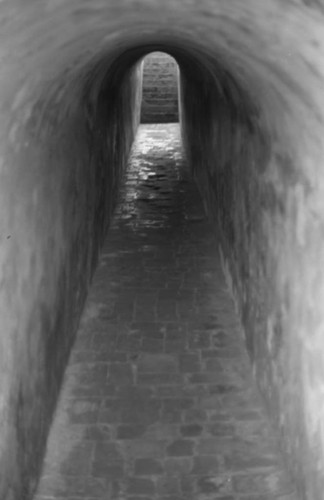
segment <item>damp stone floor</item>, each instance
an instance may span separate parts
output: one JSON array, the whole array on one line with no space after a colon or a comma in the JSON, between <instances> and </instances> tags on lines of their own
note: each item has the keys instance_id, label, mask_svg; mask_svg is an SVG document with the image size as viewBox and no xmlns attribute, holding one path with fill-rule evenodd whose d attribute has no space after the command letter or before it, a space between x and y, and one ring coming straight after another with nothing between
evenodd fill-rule
<instances>
[{"instance_id":1,"label":"damp stone floor","mask_svg":"<svg viewBox=\"0 0 324 500\"><path fill-rule=\"evenodd\" d=\"M278 449L278 439L267 418L254 381L239 321L224 278L215 230L205 216L197 189L186 174L186 166L182 157L178 124L140 126L130 159L127 176L90 290L68 366L49 438L43 471L34 500L296 500L297 496Z\"/></svg>"}]
</instances>

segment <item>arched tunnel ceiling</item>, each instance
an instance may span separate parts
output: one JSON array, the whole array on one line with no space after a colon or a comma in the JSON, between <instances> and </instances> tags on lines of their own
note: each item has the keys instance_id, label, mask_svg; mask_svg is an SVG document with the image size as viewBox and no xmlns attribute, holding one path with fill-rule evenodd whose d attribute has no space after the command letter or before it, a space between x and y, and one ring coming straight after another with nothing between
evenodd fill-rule
<instances>
[{"instance_id":1,"label":"arched tunnel ceiling","mask_svg":"<svg viewBox=\"0 0 324 500\"><path fill-rule=\"evenodd\" d=\"M3 2L0 11L3 21L1 33L3 80L2 91L13 95L13 109L26 102L25 116L29 115L30 104L44 94L58 102L65 91L82 87L83 77L100 61L108 68L111 60L124 51L132 50L135 58L136 46L140 57L152 46L168 51L177 58L177 52L194 57L204 65L210 59L230 71L263 110L263 116L273 134L286 143L291 142L298 158L302 147L304 153L310 148L319 155L322 147L320 138L316 133L324 111L323 94L319 79L323 78L324 68L317 63L324 44L322 20L316 7L297 2L266 1L261 3L254 1L209 2L171 1L163 2L163 8L155 1L120 2L63 2L54 0L46 2L33 2L28 5ZM310 142L307 132L311 126L314 131ZM318 168L309 161L309 167L313 172Z\"/></svg>"},{"instance_id":2,"label":"arched tunnel ceiling","mask_svg":"<svg viewBox=\"0 0 324 500\"><path fill-rule=\"evenodd\" d=\"M0 336L0 411L0 443L1 497L11 500L10 485L29 475L36 444L40 461L50 410L58 393L59 379L77 321L77 312L71 321L71 310L80 312L99 248L113 209L114 191L119 182L118 170L126 161L134 130L131 105L138 76L132 66L153 50L164 50L176 59L185 77L187 88L187 116L201 119L190 123L192 139L196 131L203 142L205 130L221 139L205 156L214 164L223 135L234 129L245 162L228 161L235 142L228 140L224 153L230 179L237 181L236 172L240 170L239 181L231 191L223 181L225 216L231 208L238 221L247 214L259 223L258 231L237 223L235 243L250 231L243 272L250 266L258 279L267 267L266 295L274 292L264 330L264 342L256 338L256 353L275 343L277 332L283 332L285 347L281 359L259 363L259 375L266 365L271 373L260 382L265 393L272 382L279 389L277 417L290 433L289 447L297 457L305 456L304 475L313 491L322 492L323 479L316 476L324 461L323 395L324 262L323 249L324 219L323 131L324 115L324 2L293 0L78 0L1 0L0 5L0 106L1 116L0 139L0 222L7 241L0 249L0 314L4 335ZM200 111L202 100L200 81L224 96L231 113L217 109L217 95L209 95L209 103L214 106L207 127ZM261 155L251 153L261 150L255 130L262 131L270 148L263 166L259 160ZM235 121L237 117L254 123L250 130ZM116 91L128 72L129 78L121 92ZM252 304L259 299L258 292L251 288ZM34 422L42 419L42 437ZM198 89L196 102L189 93ZM278 313L283 303L287 311Z\"/></svg>"}]
</instances>

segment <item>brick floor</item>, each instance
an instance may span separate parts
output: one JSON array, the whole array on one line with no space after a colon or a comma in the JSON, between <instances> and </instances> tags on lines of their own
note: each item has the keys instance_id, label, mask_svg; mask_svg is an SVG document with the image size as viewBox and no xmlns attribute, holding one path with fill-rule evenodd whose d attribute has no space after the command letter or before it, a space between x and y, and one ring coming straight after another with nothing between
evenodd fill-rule
<instances>
[{"instance_id":1,"label":"brick floor","mask_svg":"<svg viewBox=\"0 0 324 500\"><path fill-rule=\"evenodd\" d=\"M35 500L217 500L296 500L296 494L283 465L276 437L266 418L254 383L239 324L223 277L215 234L205 217L196 189L183 172L178 125L151 125L141 127L131 160L126 185L93 282L70 361L49 440L43 473Z\"/></svg>"}]
</instances>

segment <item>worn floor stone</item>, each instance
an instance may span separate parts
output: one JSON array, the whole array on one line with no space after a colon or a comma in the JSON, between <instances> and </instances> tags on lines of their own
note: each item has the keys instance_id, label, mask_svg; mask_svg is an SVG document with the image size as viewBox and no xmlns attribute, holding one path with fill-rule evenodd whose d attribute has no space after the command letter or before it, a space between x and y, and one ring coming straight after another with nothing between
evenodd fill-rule
<instances>
[{"instance_id":1,"label":"worn floor stone","mask_svg":"<svg viewBox=\"0 0 324 500\"><path fill-rule=\"evenodd\" d=\"M65 382L49 439L43 474L35 500L217 500L297 500L277 447L277 439L265 417L253 379L240 328L222 273L215 234L205 217L196 189L183 173L178 125L141 126L131 159L126 185L94 279L65 378Z\"/></svg>"}]
</instances>

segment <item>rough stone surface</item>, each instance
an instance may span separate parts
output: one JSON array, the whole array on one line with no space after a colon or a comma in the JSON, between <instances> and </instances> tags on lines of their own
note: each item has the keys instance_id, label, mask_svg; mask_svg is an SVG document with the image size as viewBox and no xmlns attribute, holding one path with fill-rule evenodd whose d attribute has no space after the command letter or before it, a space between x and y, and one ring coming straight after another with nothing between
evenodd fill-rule
<instances>
[{"instance_id":1,"label":"rough stone surface","mask_svg":"<svg viewBox=\"0 0 324 500\"><path fill-rule=\"evenodd\" d=\"M322 243L318 241L315 219L320 220L324 214L323 197L312 188L314 167L301 167L300 158L305 156L309 146L304 134L293 145L288 128L281 128L286 119L277 121L280 111L275 106L266 110L257 102L243 78L235 78L212 61L209 72L196 76L191 69L186 68L181 73L181 86L182 134L190 170L196 181L203 199L206 212L219 230L219 249L226 281L244 326L246 343L253 366L253 370L272 417L281 430L282 446L289 455L291 467L299 483L300 494L307 499L321 499L324 482L324 445L322 392L323 388L323 336L324 318L318 297L323 297L323 278L319 276L319 269L323 267ZM218 359L206 359L206 367L217 369ZM270 77L267 93L273 85ZM304 106L303 115L309 114ZM299 93L297 86L292 92Z\"/></svg>"},{"instance_id":2,"label":"rough stone surface","mask_svg":"<svg viewBox=\"0 0 324 500\"><path fill-rule=\"evenodd\" d=\"M0 200L7 208L1 212L10 219L1 228L7 227L8 240L3 250L11 257L1 272L0 312L2 332L8 332L8 338L1 335L0 358L0 386L0 497L6 500L28 498L30 488L35 488L49 430L68 357L74 338L90 280L97 263L98 254L118 197L118 189L139 119L140 105L140 69L135 66L125 76L122 85L107 81L102 84L84 79L83 83L96 102L91 102L89 95L83 95L75 115L64 105L53 119L55 103L42 103L42 95L26 115L26 133L22 156L18 158L8 177L4 172L9 164L0 173L8 180L11 174L16 178L14 191L1 182L4 195ZM95 366L83 375L89 384L96 387L103 375L101 366ZM96 419L97 409L87 401L87 415L76 407L74 421ZM10 206L14 206L17 227L11 221ZM31 148L35 141L40 149L36 154ZM48 119L46 126L41 124L42 119ZM61 124L57 131L55 119ZM12 308L9 316L8 302ZM73 128L76 135L70 136ZM51 99L49 90L46 98Z\"/></svg>"},{"instance_id":3,"label":"rough stone surface","mask_svg":"<svg viewBox=\"0 0 324 500\"><path fill-rule=\"evenodd\" d=\"M187 126L186 142L188 159L194 157L195 174L210 212L219 219L223 234L223 267L244 321L247 341L257 381L280 428L284 447L304 498L322 500L324 488L324 416L323 393L324 367L324 268L323 97L324 63L323 0L100 0L1 0L0 5L0 108L1 112L0 151L0 499L27 498L29 489L33 490L68 353L77 328L86 293L118 191L118 178L132 139L137 114L132 112L138 82L135 65L154 50L167 52L176 59L183 77L181 119ZM156 330L157 337L118 337L118 346L153 354L159 352L163 343ZM152 321L154 307L144 314L140 299L137 305L129 298L117 306L125 318L137 313L136 324ZM176 311L165 295L158 298L157 313L161 320L174 317L186 308L184 301L179 301ZM165 353L183 352L185 341L170 330L164 339ZM209 379L217 373L217 362L205 360L214 372L186 374L193 384ZM92 357L94 363L110 353L99 332L92 341L102 348ZM190 346L210 350L210 345L196 333L189 341ZM158 380L181 380L181 374L152 374ZM164 419L179 419L180 410L164 409ZM149 373L140 373L143 387L149 387ZM199 409L200 416L207 418L216 408ZM188 287L194 280L189 270L182 279ZM190 408L185 417L189 423L198 410ZM107 382L104 393L111 396L114 384ZM92 409L102 417L109 412L107 408ZM119 353L111 362L124 363ZM87 398L92 388L80 389Z\"/></svg>"},{"instance_id":4,"label":"rough stone surface","mask_svg":"<svg viewBox=\"0 0 324 500\"><path fill-rule=\"evenodd\" d=\"M49 439L43 474L34 500L154 500L277 499L298 498L278 449L278 439L267 418L257 390L244 344L243 334L225 280L217 250L218 243L205 216L197 189L187 178L181 155L178 125L141 126L129 167L126 184L95 275L66 373L60 400ZM159 306L167 300L176 305L171 317L161 319L158 314ZM147 322L136 314L136 303L145 307L144 296L153 315ZM148 353L145 347L148 339L160 343ZM206 364L206 360L218 361L215 366ZM188 369L191 361L194 368L193 373Z\"/></svg>"}]
</instances>

